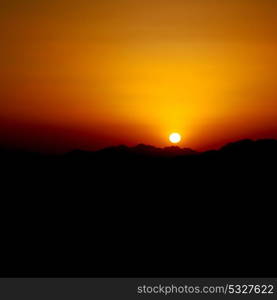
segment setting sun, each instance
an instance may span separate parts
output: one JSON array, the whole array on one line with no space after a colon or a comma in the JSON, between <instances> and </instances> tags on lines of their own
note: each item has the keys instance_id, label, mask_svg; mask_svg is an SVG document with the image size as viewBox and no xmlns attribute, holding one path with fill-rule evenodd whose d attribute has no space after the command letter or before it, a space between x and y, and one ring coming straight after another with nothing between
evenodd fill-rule
<instances>
[{"instance_id":1,"label":"setting sun","mask_svg":"<svg viewBox=\"0 0 277 300\"><path fill-rule=\"evenodd\" d=\"M181 135L178 133L174 133L170 134L169 138L170 142L176 144L174 143L179 143L181 140Z\"/></svg>"}]
</instances>

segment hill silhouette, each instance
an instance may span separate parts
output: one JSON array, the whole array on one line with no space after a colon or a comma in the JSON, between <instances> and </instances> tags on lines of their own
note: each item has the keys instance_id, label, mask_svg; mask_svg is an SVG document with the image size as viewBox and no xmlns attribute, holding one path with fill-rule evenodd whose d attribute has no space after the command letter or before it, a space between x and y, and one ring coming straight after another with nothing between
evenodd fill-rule
<instances>
[{"instance_id":1,"label":"hill silhouette","mask_svg":"<svg viewBox=\"0 0 277 300\"><path fill-rule=\"evenodd\" d=\"M180 148L175 146L160 148L149 145L141 144L136 145L138 146L132 147L128 147L124 145L115 146L102 149L94 152L90 151L86 151L76 150L68 154L75 157L83 155L89 157L95 156L104 158L107 157L127 157L125 158L136 157L173 157L187 155L194 155L198 152L188 148Z\"/></svg>"},{"instance_id":2,"label":"hill silhouette","mask_svg":"<svg viewBox=\"0 0 277 300\"><path fill-rule=\"evenodd\" d=\"M44 155L36 152L32 152L25 150L19 150L3 148L0 148L0 158L3 163L7 159L11 160L29 159L27 158L33 159L38 158L42 160L44 159L55 158L55 162L57 159L82 157L87 158L99 157L106 158L113 157L111 158L124 157L128 158L149 157L153 158L157 157L160 158L162 157L167 158L184 157L196 155L200 157L216 156L221 157L227 155L235 157L244 157L244 158L256 156L257 161L270 156L275 157L277 146L277 140L271 139L263 139L255 141L248 139L238 141L226 144L218 150L211 150L203 152L199 152L189 148L181 148L177 146L172 146L161 148L156 147L151 145L139 144L133 147L129 147L124 145L114 146L109 147L95 151L76 150L60 155Z\"/></svg>"},{"instance_id":3,"label":"hill silhouette","mask_svg":"<svg viewBox=\"0 0 277 300\"><path fill-rule=\"evenodd\" d=\"M134 147L116 146L93 152L78 150L61 155L49 155L4 149L0 150L2 207L3 234L7 233L7 237L2 239L4 247L1 253L8 264L2 264L2 274L77 274L101 276L247 276L277 274L276 247L274 242L275 214L274 206L276 190L277 140L244 140L228 144L218 150L201 152L175 147L158 148L141 144Z\"/></svg>"}]
</instances>

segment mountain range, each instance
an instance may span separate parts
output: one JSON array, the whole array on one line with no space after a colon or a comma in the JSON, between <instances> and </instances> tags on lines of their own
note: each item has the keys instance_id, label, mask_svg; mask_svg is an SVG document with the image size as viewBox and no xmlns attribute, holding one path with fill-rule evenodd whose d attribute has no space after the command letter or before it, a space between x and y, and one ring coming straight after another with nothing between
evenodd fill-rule
<instances>
[{"instance_id":1,"label":"mountain range","mask_svg":"<svg viewBox=\"0 0 277 300\"><path fill-rule=\"evenodd\" d=\"M202 152L199 152L189 148L181 148L177 146L173 146L161 148L156 147L151 145L139 144L133 147L130 147L123 145L114 146L105 148L100 150L94 151L75 150L67 153L68 156L75 157L82 156L87 157L91 156L104 157L151 157L169 157L167 158L194 156L225 155L253 156L254 155L273 155L277 154L277 140L271 139L264 139L253 141L255 140L246 139L226 144L218 150L210 150Z\"/></svg>"},{"instance_id":2,"label":"mountain range","mask_svg":"<svg viewBox=\"0 0 277 300\"><path fill-rule=\"evenodd\" d=\"M7 218L2 227L3 233L7 232L10 239L3 243L5 266L1 265L1 272L14 274L53 273L57 275L64 273L92 274L96 276L152 276L156 277L168 275L176 277L183 273L192 276L229 276L233 274L249 277L259 270L265 277L271 274L264 269L277 270L275 237L276 219L275 199L276 195L277 140L243 140L228 144L218 150L201 152L175 147L158 148L141 144L135 147L115 146L92 152L77 150L61 155L43 155L29 152L2 150L0 156L2 219ZM7 231L13 224L14 230Z\"/></svg>"}]
</instances>

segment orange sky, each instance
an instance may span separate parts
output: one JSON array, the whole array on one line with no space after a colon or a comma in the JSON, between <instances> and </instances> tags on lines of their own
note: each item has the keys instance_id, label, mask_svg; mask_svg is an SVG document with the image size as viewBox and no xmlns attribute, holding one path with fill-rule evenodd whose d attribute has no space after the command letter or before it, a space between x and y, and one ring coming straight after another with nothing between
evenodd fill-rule
<instances>
[{"instance_id":1,"label":"orange sky","mask_svg":"<svg viewBox=\"0 0 277 300\"><path fill-rule=\"evenodd\" d=\"M24 1L12 0L3 2L0 11L1 56L0 67L0 144L6 144L52 150L78 148L94 149L120 143L131 145L142 143L164 146L168 145L168 133L178 132L184 137L180 145L200 150L219 146L229 141L244 138L277 137L277 58L277 0L104 0L54 1L50 0Z\"/></svg>"}]
</instances>

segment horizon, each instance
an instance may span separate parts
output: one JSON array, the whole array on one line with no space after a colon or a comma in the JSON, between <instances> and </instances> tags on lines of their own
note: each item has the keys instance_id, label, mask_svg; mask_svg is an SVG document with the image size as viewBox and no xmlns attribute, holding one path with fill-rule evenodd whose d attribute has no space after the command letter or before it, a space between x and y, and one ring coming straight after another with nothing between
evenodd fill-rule
<instances>
[{"instance_id":1,"label":"horizon","mask_svg":"<svg viewBox=\"0 0 277 300\"><path fill-rule=\"evenodd\" d=\"M198 154L201 154L206 152L215 151L219 151L226 147L226 146L248 142L254 143L268 141L277 142L277 139L270 138L254 139L249 139L244 139L234 140L220 146L216 148L211 148L203 150L198 150L188 147L182 147L179 145L173 144L159 147L154 145L142 143L135 144L131 145L121 144L114 144L104 147L95 149L75 148L69 149L65 151L60 150L56 151L37 150L33 148L14 147L9 147L5 145L0 145L0 150L9 151L14 152L12 151L19 152L34 153L44 155L62 155L77 151L84 152L100 152L104 150L119 148L134 149L140 146L148 147L163 151L172 149L181 150L187 150L192 151Z\"/></svg>"}]
</instances>

